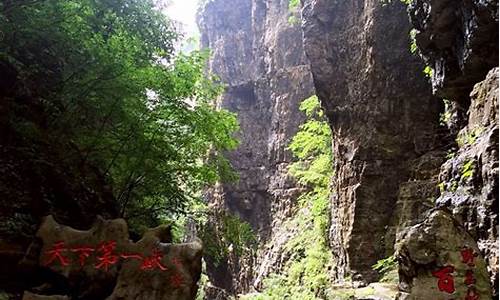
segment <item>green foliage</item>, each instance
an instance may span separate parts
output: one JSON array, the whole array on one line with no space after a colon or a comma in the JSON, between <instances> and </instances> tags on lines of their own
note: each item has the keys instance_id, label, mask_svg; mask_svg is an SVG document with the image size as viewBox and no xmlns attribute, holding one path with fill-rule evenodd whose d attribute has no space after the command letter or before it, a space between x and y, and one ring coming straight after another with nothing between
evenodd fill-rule
<instances>
[{"instance_id":1,"label":"green foliage","mask_svg":"<svg viewBox=\"0 0 500 300\"><path fill-rule=\"evenodd\" d=\"M449 187L450 192L454 192L457 191L458 187L458 182L454 180L452 180L450 184L450 189Z\"/></svg>"},{"instance_id":2,"label":"green foliage","mask_svg":"<svg viewBox=\"0 0 500 300\"><path fill-rule=\"evenodd\" d=\"M300 8L300 0L289 0L289 7L288 5L290 11L296 10L299 6Z\"/></svg>"},{"instance_id":3,"label":"green foliage","mask_svg":"<svg viewBox=\"0 0 500 300\"><path fill-rule=\"evenodd\" d=\"M205 300L206 295L205 294L205 287L208 285L209 281L208 275L207 275L204 273L202 273L199 281L198 284L199 287L198 290L195 300Z\"/></svg>"},{"instance_id":4,"label":"green foliage","mask_svg":"<svg viewBox=\"0 0 500 300\"><path fill-rule=\"evenodd\" d=\"M462 147L474 144L479 136L484 132L485 128L482 126L477 126L473 128L474 129L464 131L460 133L459 134L456 140L457 143L459 147Z\"/></svg>"},{"instance_id":5,"label":"green foliage","mask_svg":"<svg viewBox=\"0 0 500 300\"><path fill-rule=\"evenodd\" d=\"M44 1L10 1L1 3L0 22L4 38L0 40L0 62L6 62L14 67L19 75L19 80L30 89L30 94L39 99L41 108L47 116L46 125L55 140L69 141L82 158L82 164L91 165L102 172L112 186L123 216L128 218L133 227L154 226L163 221L189 212L189 207L198 200L201 188L220 180L235 180L229 164L220 153L236 147L238 142L231 136L238 128L237 118L232 113L215 109L214 101L223 88L213 83L217 79L203 72L208 53L195 51L187 55L175 55L173 46L177 39L177 34L166 17L156 7L152 0L49 0ZM28 126L17 126L20 135L35 137L37 132Z\"/></svg>"},{"instance_id":6,"label":"green foliage","mask_svg":"<svg viewBox=\"0 0 500 300\"><path fill-rule=\"evenodd\" d=\"M440 124L444 126L446 126L450 121L452 116L450 111L451 109L451 103L449 100L445 99L443 99L444 107L444 112L440 114Z\"/></svg>"},{"instance_id":7,"label":"green foliage","mask_svg":"<svg viewBox=\"0 0 500 300\"><path fill-rule=\"evenodd\" d=\"M453 159L455 157L456 153L453 149L451 149L447 151L446 158L446 159L450 160L448 159Z\"/></svg>"},{"instance_id":8,"label":"green foliage","mask_svg":"<svg viewBox=\"0 0 500 300\"><path fill-rule=\"evenodd\" d=\"M290 254L290 259L285 268L283 274L273 274L264 280L264 291L257 295L249 295L244 299L323 299L327 297L330 285L328 267L332 260L332 255L329 249L326 237L329 223L330 201L329 202L330 190L329 183L333 174L332 165L331 138L332 139L331 131L325 119L317 97L313 96L301 102L300 109L306 114L307 119L293 138L288 148L298 160L291 165L289 171L299 182L308 188L308 192L303 193L299 198L299 209L295 215L284 224L288 231L297 233L285 244L285 251Z\"/></svg>"},{"instance_id":9,"label":"green foliage","mask_svg":"<svg viewBox=\"0 0 500 300\"><path fill-rule=\"evenodd\" d=\"M373 270L375 270L382 274L386 273L392 270L397 269L398 264L394 255L393 255L384 259L377 261L377 263L372 266Z\"/></svg>"},{"instance_id":10,"label":"green foliage","mask_svg":"<svg viewBox=\"0 0 500 300\"><path fill-rule=\"evenodd\" d=\"M250 224L242 220L237 216L225 212L213 215L214 221L207 222L205 226L203 226L200 232L201 238L203 241L205 254L212 259L215 265L219 265L221 261L232 253L237 256L241 256L253 253L257 245L257 238Z\"/></svg>"},{"instance_id":11,"label":"green foliage","mask_svg":"<svg viewBox=\"0 0 500 300\"><path fill-rule=\"evenodd\" d=\"M293 26L299 24L299 18L297 15L298 11L300 7L300 0L289 0L289 6L288 4L289 11L291 14L288 18L288 23Z\"/></svg>"},{"instance_id":12,"label":"green foliage","mask_svg":"<svg viewBox=\"0 0 500 300\"><path fill-rule=\"evenodd\" d=\"M434 70L433 71L432 67L428 66L425 66L424 71L423 69L423 73L427 76L425 77L432 78Z\"/></svg>"},{"instance_id":13,"label":"green foliage","mask_svg":"<svg viewBox=\"0 0 500 300\"><path fill-rule=\"evenodd\" d=\"M416 42L416 37L417 31L416 29L412 29L409 34L410 38L410 51L412 54L416 54L418 48Z\"/></svg>"},{"instance_id":14,"label":"green foliage","mask_svg":"<svg viewBox=\"0 0 500 300\"><path fill-rule=\"evenodd\" d=\"M460 181L464 181L472 177L474 173L476 160L472 159L464 163L463 167L462 165Z\"/></svg>"},{"instance_id":15,"label":"green foliage","mask_svg":"<svg viewBox=\"0 0 500 300\"><path fill-rule=\"evenodd\" d=\"M440 194L443 194L446 190L446 188L444 187L446 187L444 182L440 182L437 186L439 188Z\"/></svg>"},{"instance_id":16,"label":"green foliage","mask_svg":"<svg viewBox=\"0 0 500 300\"><path fill-rule=\"evenodd\" d=\"M293 25L297 25L299 22L299 18L296 18L298 17L291 15L293 16L289 16L288 21L289 24Z\"/></svg>"}]
</instances>

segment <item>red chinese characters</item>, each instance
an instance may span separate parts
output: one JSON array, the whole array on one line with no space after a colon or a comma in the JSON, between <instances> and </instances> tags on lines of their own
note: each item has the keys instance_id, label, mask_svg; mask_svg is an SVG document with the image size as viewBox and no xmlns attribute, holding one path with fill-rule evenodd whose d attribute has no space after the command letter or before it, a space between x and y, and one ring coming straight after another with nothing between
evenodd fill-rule
<instances>
[{"instance_id":1,"label":"red chinese characters","mask_svg":"<svg viewBox=\"0 0 500 300\"><path fill-rule=\"evenodd\" d=\"M182 263L181 262L178 258L174 257L173 259L172 257L171 263L178 268L181 268Z\"/></svg>"},{"instance_id":2,"label":"red chinese characters","mask_svg":"<svg viewBox=\"0 0 500 300\"><path fill-rule=\"evenodd\" d=\"M469 248L463 248L465 249L461 250L462 262L468 265L469 266L473 267L475 266L474 259L477 255L478 254L474 253L473 249Z\"/></svg>"},{"instance_id":3,"label":"red chinese characters","mask_svg":"<svg viewBox=\"0 0 500 300\"><path fill-rule=\"evenodd\" d=\"M174 288L178 288L184 283L184 279L183 278L180 274L176 273L170 277L170 283Z\"/></svg>"},{"instance_id":4,"label":"red chinese characters","mask_svg":"<svg viewBox=\"0 0 500 300\"><path fill-rule=\"evenodd\" d=\"M91 253L95 251L95 249L87 246L82 246L84 247L75 247L71 248L71 252L78 253L79 261L81 267L83 267L87 258L90 257Z\"/></svg>"},{"instance_id":5,"label":"red chinese characters","mask_svg":"<svg viewBox=\"0 0 500 300\"><path fill-rule=\"evenodd\" d=\"M474 277L474 272L471 270L467 270L465 275L465 279L464 282L467 286L471 285L474 285L476 281Z\"/></svg>"},{"instance_id":6,"label":"red chinese characters","mask_svg":"<svg viewBox=\"0 0 500 300\"><path fill-rule=\"evenodd\" d=\"M438 286L439 290L447 293L451 294L455 291L454 280L452 274L454 271L454 267L452 266L447 266L437 270L439 271L432 272L432 275L437 278L438 278Z\"/></svg>"},{"instance_id":7,"label":"red chinese characters","mask_svg":"<svg viewBox=\"0 0 500 300\"><path fill-rule=\"evenodd\" d=\"M97 257L98 263L95 264L95 268L98 269L102 268L107 271L109 267L117 263L118 261L119 256L112 253L116 247L116 242L114 241L107 241L109 242L100 243L102 244L98 247L98 251L102 254L101 255Z\"/></svg>"},{"instance_id":8,"label":"red chinese characters","mask_svg":"<svg viewBox=\"0 0 500 300\"><path fill-rule=\"evenodd\" d=\"M57 260L62 266L67 266L70 264L70 260L62 255L62 252L67 250L64 244L64 242L60 241L61 242L56 242L51 250L46 251L46 253L49 257L45 264L46 265L48 265L52 263Z\"/></svg>"},{"instance_id":9,"label":"red chinese characters","mask_svg":"<svg viewBox=\"0 0 500 300\"><path fill-rule=\"evenodd\" d=\"M476 288L469 288L466 295L465 300L479 300L480 298L475 289Z\"/></svg>"},{"instance_id":10,"label":"red chinese characters","mask_svg":"<svg viewBox=\"0 0 500 300\"><path fill-rule=\"evenodd\" d=\"M471 269L466 270L464 283L466 284L468 288L465 300L480 300L479 295L475 289L474 285L476 281L474 277L474 271ZM465 247L461 252L462 260L463 263L470 267L476 266L474 260L477 255L473 249Z\"/></svg>"},{"instance_id":11,"label":"red chinese characters","mask_svg":"<svg viewBox=\"0 0 500 300\"><path fill-rule=\"evenodd\" d=\"M141 267L141 269L146 270L159 269L166 272L167 268L161 263L162 256L163 256L161 251L157 249L154 249L152 255L149 257L144 258Z\"/></svg>"},{"instance_id":12,"label":"red chinese characters","mask_svg":"<svg viewBox=\"0 0 500 300\"><path fill-rule=\"evenodd\" d=\"M45 265L56 264L64 266L69 266L72 262L68 254L73 254L75 260L81 268L89 261L94 253L92 265L95 269L99 269L103 271L109 271L110 268L118 263L120 259L125 260L136 260L140 262L140 269L145 271L158 270L163 272L170 270L162 262L163 256L163 252L157 248L153 249L150 256L144 256L138 253L117 253L117 241L107 241L100 243L97 247L85 246L80 246L66 247L64 242L61 241L54 244L53 247L45 252L47 256ZM184 279L180 272L173 272L173 274L167 273L171 285L177 288L184 284ZM170 261L172 266L172 270L181 269L182 263L179 258L173 257Z\"/></svg>"}]
</instances>

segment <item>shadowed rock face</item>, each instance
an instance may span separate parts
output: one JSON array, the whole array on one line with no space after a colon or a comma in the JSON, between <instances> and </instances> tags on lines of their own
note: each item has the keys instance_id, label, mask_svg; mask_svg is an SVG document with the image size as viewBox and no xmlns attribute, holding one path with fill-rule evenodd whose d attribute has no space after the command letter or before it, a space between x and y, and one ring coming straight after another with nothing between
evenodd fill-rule
<instances>
[{"instance_id":1,"label":"shadowed rock face","mask_svg":"<svg viewBox=\"0 0 500 300\"><path fill-rule=\"evenodd\" d=\"M441 256L457 252L458 247L467 246L477 252L480 265L477 281L484 297L498 292L488 289L486 269L493 284L498 282L497 208L498 196L498 113L496 108L498 83L494 72L474 88L497 63L497 2L490 1L415 0L409 8L398 1L388 3L372 0L302 0L302 35L287 22L286 2L239 0L231 2L216 0L206 4L200 15L203 45L212 49L215 54L209 66L229 87L220 102L222 106L238 113L242 127L240 149L227 155L242 177L238 184L223 186L209 194L215 207L231 210L250 222L259 231L262 243L269 241L268 250L262 248L257 256L246 261L230 258L222 269L212 269L211 281L232 293L247 291L272 269L279 270L284 259L279 245L286 240L286 234L276 231L284 217L291 212L297 192L295 184L283 175L290 158L284 146L302 117L294 109L301 99L312 93L308 72L312 73L316 93L322 102L333 131L334 177L329 239L334 258L332 276L338 282L350 275L356 284L363 285L378 278L371 265L393 253L398 243L402 291L400 297L413 297L436 287L429 274L446 262L437 258L424 267L410 254L425 249ZM440 97L448 97L455 115L446 127L439 122L443 107ZM410 53L409 30L417 28L416 42L424 60ZM439 249L430 247L435 236L426 232L444 227L437 235L449 234L451 243L442 238ZM423 74L424 62L435 69L430 81ZM414 243L421 231L426 233L423 244ZM455 143L457 138L474 139L467 143ZM457 151L454 157L446 157L449 150Z\"/></svg>"},{"instance_id":2,"label":"shadowed rock face","mask_svg":"<svg viewBox=\"0 0 500 300\"><path fill-rule=\"evenodd\" d=\"M403 227L413 223L419 214L432 207L432 198L436 195L435 180L444 156L442 144L443 139L438 122L441 106L438 100L432 95L430 83L422 75L423 65L418 58L410 54L408 33L410 28L404 5L397 1L384 5L379 1L352 1L304 0L302 13L303 23L304 46L310 61L316 90L332 126L335 171L330 233L332 252L335 258L333 275L335 279L342 280L344 276L352 275L355 282L364 283L375 280L378 276L371 266L379 260L392 254L396 233Z\"/></svg>"},{"instance_id":3,"label":"shadowed rock face","mask_svg":"<svg viewBox=\"0 0 500 300\"><path fill-rule=\"evenodd\" d=\"M237 150L226 154L240 177L238 184L226 184L208 194L211 204L218 209L227 209L249 222L259 235L261 249L256 259L229 258L227 262L218 267L211 264L209 257L207 268L212 283L232 293L250 291L255 279L281 267L281 243L275 247L274 239L281 222L292 213L300 189L287 173L287 167L293 158L286 148L304 118L298 108L300 101L314 94L310 70L302 47L300 26L289 23L288 1L238 0L216 0L207 2L199 14L198 21L202 34L201 38L202 46L212 49L213 56L209 63L209 70L219 76L227 88L219 102L220 106L237 113L241 128L238 137L241 145ZM262 248L269 241L269 249Z\"/></svg>"},{"instance_id":4,"label":"shadowed rock face","mask_svg":"<svg viewBox=\"0 0 500 300\"><path fill-rule=\"evenodd\" d=\"M498 298L498 112L498 68L493 68L498 66L498 1L457 1L435 0L415 0L409 9L412 24L417 31L416 40L418 48L427 64L434 68L432 80L434 90L437 94L450 100L452 118L448 124L456 136L456 144L452 146L452 152L442 167L439 176L441 195L435 202L438 207L448 209L457 223L464 227L477 244L475 247L486 261L493 296ZM402 280L403 286L412 287L412 281L420 279L416 275Z\"/></svg>"},{"instance_id":5,"label":"shadowed rock face","mask_svg":"<svg viewBox=\"0 0 500 300\"><path fill-rule=\"evenodd\" d=\"M202 248L201 243L172 244L167 242L170 238L170 227L163 226L147 231L139 242L134 243L129 240L127 224L123 219L107 220L99 219L90 230L85 231L77 230L57 223L52 216L47 216L36 234L42 243L36 265L47 274L47 283L34 289L38 293L25 292L23 299L103 299L114 300L118 299L169 300L190 300L195 299L198 281L200 277ZM65 295L67 296L42 296L51 294Z\"/></svg>"},{"instance_id":6,"label":"shadowed rock face","mask_svg":"<svg viewBox=\"0 0 500 300\"><path fill-rule=\"evenodd\" d=\"M498 65L498 1L492 0L479 1L475 0L456 1L452 0L414 0L409 8L409 12L413 26L416 30L416 43L426 63L434 69L432 80L434 90L441 97L460 102L464 105L465 112L469 103L469 95L475 83L483 80L490 69Z\"/></svg>"}]
</instances>

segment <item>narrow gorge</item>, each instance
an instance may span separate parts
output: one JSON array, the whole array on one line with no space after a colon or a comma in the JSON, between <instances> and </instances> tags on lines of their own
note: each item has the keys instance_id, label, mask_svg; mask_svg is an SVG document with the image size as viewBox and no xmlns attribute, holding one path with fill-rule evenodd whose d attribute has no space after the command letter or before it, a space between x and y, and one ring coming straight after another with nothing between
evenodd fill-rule
<instances>
[{"instance_id":1,"label":"narrow gorge","mask_svg":"<svg viewBox=\"0 0 500 300\"><path fill-rule=\"evenodd\" d=\"M334 171L331 187L329 225L325 233L332 259L328 272L330 283L349 298L356 289L381 280L381 274L373 267L379 261L392 258L399 263L399 299L438 299L431 271L450 263L460 264L454 253L467 246L473 248L481 258L480 280L489 281L495 295L498 282L498 97L498 28L498 2L411 1L407 4L396 1L349 1L305 0L295 6L287 1L207 1L199 12L198 21L202 33L201 44L213 52L208 67L229 87L219 102L221 106L237 113L241 126L240 147L227 155L241 176L237 185L225 184L209 192L210 203L218 210L227 210L250 224L258 234L259 241L256 253L250 257L230 257L222 266L207 264L213 299L264 291L263 279L273 274L287 272L288 260L298 259L286 246L302 229L284 231L286 222L301 212L296 200L304 188L286 170L294 159L287 146L304 120L304 114L298 110L300 101L316 93L332 129ZM478 289L482 300L491 297L489 284L484 281ZM468 293L457 283L465 276L460 269L456 278L458 300ZM392 291L385 296L375 295L364 299L390 299ZM437 224L442 219L453 221L450 225Z\"/></svg>"}]
</instances>

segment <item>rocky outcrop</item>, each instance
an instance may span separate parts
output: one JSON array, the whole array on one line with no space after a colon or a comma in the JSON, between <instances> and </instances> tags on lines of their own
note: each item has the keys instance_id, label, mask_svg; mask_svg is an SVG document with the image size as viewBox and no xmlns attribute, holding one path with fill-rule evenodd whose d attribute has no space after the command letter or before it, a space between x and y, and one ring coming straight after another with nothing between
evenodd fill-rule
<instances>
[{"instance_id":1,"label":"rocky outcrop","mask_svg":"<svg viewBox=\"0 0 500 300\"><path fill-rule=\"evenodd\" d=\"M202 44L214 52L209 69L219 75L228 88L220 102L222 106L238 113L242 128L240 149L227 155L241 176L239 184L221 186L208 194L212 204L220 209L228 209L251 223L260 235L260 251L254 258L229 258L223 268L212 268L211 281L232 294L249 290L272 270L278 271L287 258L281 249L291 232L277 229L292 212L298 189L285 172L291 157L284 148L302 118L296 109L299 101L312 93L310 71L316 93L320 99L333 131L334 176L329 242L334 257L332 279L341 285L346 277L351 277L356 288L379 279L371 265L397 251L400 268L400 297L412 299L440 299L443 295L437 280L450 275L457 282L456 295L463 297L473 289L485 299L498 292L485 283L489 279L492 285L498 284L498 210L498 124L497 69L486 76L489 70L498 65L498 5L496 1L414 0L408 7L399 1L371 1L301 0L302 38L295 25L288 23L287 1L233 1L213 0L205 4L199 19L202 31ZM477 268L473 270L474 284L461 284L470 279L470 266L460 261L463 249L471 249ZM422 73L426 65L433 68L430 80ZM410 50L413 32L418 53L413 55ZM452 265L453 273L439 272ZM442 98L452 101L444 109Z\"/></svg>"},{"instance_id":2,"label":"rocky outcrop","mask_svg":"<svg viewBox=\"0 0 500 300\"><path fill-rule=\"evenodd\" d=\"M480 264L472 269L474 276L474 285L470 285L481 299L490 299L492 293L497 296L498 276L498 121L498 67L489 72L487 78L476 85L471 94L467 125L458 133L456 150L448 154L449 159L442 165L439 177L441 194L436 201L436 206L450 213L439 213L456 225L453 234L449 232L450 227L435 222L435 216L427 217L423 223L409 229L407 235L412 235L422 241L441 241L437 243L415 243L405 237L400 243L400 248L405 249L399 255L402 263L400 267L402 294L418 297L423 290L432 291L434 297L444 297L441 291L435 290L438 286L435 280L429 280L430 268L436 269L453 265L454 271L449 273L455 280L457 287L453 292L453 297L463 297L468 290L463 277L467 271L456 267L460 263L449 258L453 258L452 252L459 253L463 247L473 249ZM418 253L426 253L426 257L433 261L423 262L410 258L409 252ZM434 261L434 256L449 259L450 261ZM417 271L425 265L427 273ZM429 229L426 224L434 224Z\"/></svg>"},{"instance_id":3,"label":"rocky outcrop","mask_svg":"<svg viewBox=\"0 0 500 300\"><path fill-rule=\"evenodd\" d=\"M240 145L238 150L226 154L240 178L237 184L224 184L208 195L213 206L230 211L251 224L260 238L257 260L247 258L245 264L240 257L229 259L227 264L215 267L207 257L210 280L216 287L223 288L233 294L253 289L254 280L280 268L281 246L274 246L274 238L282 221L292 213L300 190L288 174L287 168L292 159L291 154L285 149L304 118L298 109L300 101L314 94L310 70L302 47L300 27L289 20L288 1L236 0L215 0L206 2L199 14L198 21L202 33L201 40L202 46L211 49L213 55L209 63L209 69L216 74L228 88L220 100L220 106L237 113L241 128L239 135Z\"/></svg>"},{"instance_id":4,"label":"rocky outcrop","mask_svg":"<svg viewBox=\"0 0 500 300\"><path fill-rule=\"evenodd\" d=\"M430 299L443 300L451 298L457 299L491 299L491 290L486 262L480 254L475 240L448 212L437 210L429 214L425 221L413 227L406 231L397 247L400 264L401 291L399 299Z\"/></svg>"},{"instance_id":5,"label":"rocky outcrop","mask_svg":"<svg viewBox=\"0 0 500 300\"><path fill-rule=\"evenodd\" d=\"M197 283L201 273L201 262L202 248L201 243L171 244L170 227L163 226L147 231L139 242L134 243L129 240L127 224L123 219L108 220L100 219L87 231L76 230L59 224L49 215L44 221L37 233L40 243L39 247L32 245L31 253L23 263L42 270L46 275L46 283L32 290L37 293L25 292L24 299L64 299L119 299L187 299L194 299L198 288ZM34 263L30 258L36 257L38 252L38 258ZM48 297L43 295L65 295Z\"/></svg>"},{"instance_id":6,"label":"rocky outcrop","mask_svg":"<svg viewBox=\"0 0 500 300\"><path fill-rule=\"evenodd\" d=\"M330 240L334 261L333 278L338 281L351 275L354 283L362 285L377 279L378 274L372 269L372 265L393 253L396 233L406 226L414 223L417 215L429 209L436 194L436 180L440 165L444 160L444 131L439 124L439 114L442 109L439 100L432 95L430 83L423 76L424 65L409 50L409 36L410 26L404 5L397 0L385 4L380 1L350 1L304 0L302 14L303 22L304 46L310 61L316 90L328 117L333 131L334 168L335 172L331 215Z\"/></svg>"},{"instance_id":7,"label":"rocky outcrop","mask_svg":"<svg viewBox=\"0 0 500 300\"><path fill-rule=\"evenodd\" d=\"M440 195L436 202L436 206L447 211L457 224L463 228L461 239L469 239L471 248L485 260L493 296L498 298L498 109L498 68L493 68L498 66L498 1L434 1L417 0L408 7L412 23L416 30L416 44L422 57L434 69L432 80L434 90L437 94L450 100L449 109L445 114L444 118L454 135L455 141L449 148L448 159L442 166L439 178ZM416 288L412 288L414 282L422 280L420 275L414 274L407 277L402 277L401 287L411 288L404 290L414 297ZM480 278L475 281L484 285L487 280L483 273ZM451 243L446 251L458 246ZM409 265L403 263L403 274ZM424 222L432 222L429 216ZM488 295L481 294L487 300ZM404 247L411 248L407 243Z\"/></svg>"},{"instance_id":8,"label":"rocky outcrop","mask_svg":"<svg viewBox=\"0 0 500 300\"><path fill-rule=\"evenodd\" d=\"M415 42L426 64L433 68L432 82L434 90L440 97L455 101L460 102L465 112L469 103L469 95L475 83L483 80L489 70L498 65L498 1L492 0L481 1L473 0L460 1L446 0L416 0L411 2L409 9L412 25L415 30Z\"/></svg>"},{"instance_id":9,"label":"rocky outcrop","mask_svg":"<svg viewBox=\"0 0 500 300\"><path fill-rule=\"evenodd\" d=\"M476 85L471 94L471 104L468 111L468 123L459 133L457 137L458 150L450 153L450 158L441 168L440 178L441 196L436 200L437 206L450 209L457 221L465 227L475 240L480 251L487 261L493 287L498 286L498 148L498 67L489 72L485 80ZM495 293L499 292L495 288Z\"/></svg>"}]
</instances>

